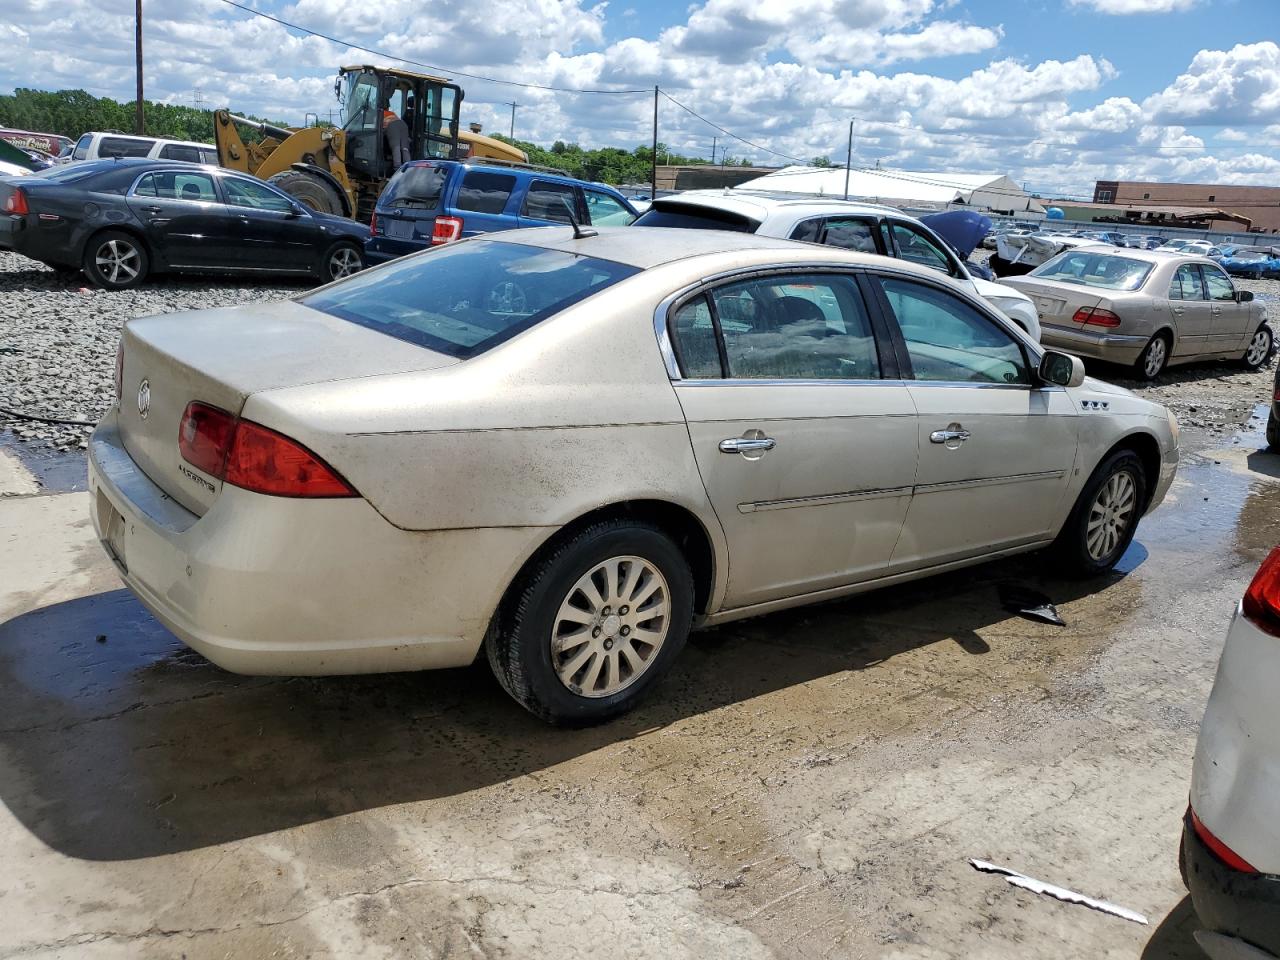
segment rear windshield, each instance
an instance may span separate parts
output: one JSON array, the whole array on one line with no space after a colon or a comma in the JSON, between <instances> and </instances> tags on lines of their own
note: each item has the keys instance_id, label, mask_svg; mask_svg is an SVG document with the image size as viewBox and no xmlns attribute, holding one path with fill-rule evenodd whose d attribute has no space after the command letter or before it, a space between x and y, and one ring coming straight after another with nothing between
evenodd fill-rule
<instances>
[{"instance_id":1,"label":"rear windshield","mask_svg":"<svg viewBox=\"0 0 1280 960\"><path fill-rule=\"evenodd\" d=\"M423 164L415 164L404 168L391 179L378 201L378 205L384 207L409 207L431 209L437 208L448 174L447 168Z\"/></svg>"},{"instance_id":2,"label":"rear windshield","mask_svg":"<svg viewBox=\"0 0 1280 960\"><path fill-rule=\"evenodd\" d=\"M748 233L754 233L760 222L741 214L693 204L678 204L666 203L653 206L634 221L633 226L644 226L723 230Z\"/></svg>"},{"instance_id":3,"label":"rear windshield","mask_svg":"<svg viewBox=\"0 0 1280 960\"><path fill-rule=\"evenodd\" d=\"M1067 251L1060 254L1031 271L1029 276L1050 280L1123 291L1133 291L1141 287L1154 266L1147 262L1101 253L1092 253Z\"/></svg>"},{"instance_id":4,"label":"rear windshield","mask_svg":"<svg viewBox=\"0 0 1280 960\"><path fill-rule=\"evenodd\" d=\"M445 246L352 277L303 298L300 302L311 308L450 356L464 359L478 355L576 303L636 273L639 268L556 250L487 240L473 240Z\"/></svg>"}]
</instances>

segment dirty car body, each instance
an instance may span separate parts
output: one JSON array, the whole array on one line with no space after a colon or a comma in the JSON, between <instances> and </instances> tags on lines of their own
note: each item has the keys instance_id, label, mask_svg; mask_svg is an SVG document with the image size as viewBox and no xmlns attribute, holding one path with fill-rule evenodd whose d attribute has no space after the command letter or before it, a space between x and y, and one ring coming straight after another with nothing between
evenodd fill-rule
<instances>
[{"instance_id":1,"label":"dirty car body","mask_svg":"<svg viewBox=\"0 0 1280 960\"><path fill-rule=\"evenodd\" d=\"M327 674L465 666L485 649L502 683L526 707L551 721L588 722L620 713L667 668L689 629L846 594L1060 542L1065 529L1085 568L1100 571L1118 560L1141 514L1159 504L1175 474L1177 428L1164 408L1083 376L1081 361L1046 353L1007 318L934 270L881 257L729 232L617 228L579 239L558 226L474 238L402 259L288 302L130 320L122 336L119 402L94 432L89 453L94 526L128 586L183 640L221 666L240 673Z\"/></svg>"}]
</instances>

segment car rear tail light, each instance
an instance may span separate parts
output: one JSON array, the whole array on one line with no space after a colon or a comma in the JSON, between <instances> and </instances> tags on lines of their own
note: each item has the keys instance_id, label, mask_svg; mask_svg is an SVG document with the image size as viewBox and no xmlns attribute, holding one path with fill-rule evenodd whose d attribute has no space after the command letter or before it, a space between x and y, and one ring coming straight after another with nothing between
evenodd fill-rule
<instances>
[{"instance_id":1,"label":"car rear tail light","mask_svg":"<svg viewBox=\"0 0 1280 960\"><path fill-rule=\"evenodd\" d=\"M371 215L370 228L371 234L376 234L378 230L378 223L376 211Z\"/></svg>"},{"instance_id":2,"label":"car rear tail light","mask_svg":"<svg viewBox=\"0 0 1280 960\"><path fill-rule=\"evenodd\" d=\"M210 476L250 491L276 496L314 498L355 497L357 492L330 467L303 446L280 433L250 421L242 420L223 410L201 402L192 402L186 407L179 431L179 448L184 459Z\"/></svg>"},{"instance_id":3,"label":"car rear tail light","mask_svg":"<svg viewBox=\"0 0 1280 960\"><path fill-rule=\"evenodd\" d=\"M1212 833L1201 821L1192 808L1190 814L1193 828L1196 834L1218 859L1231 869L1239 872L1250 873L1260 872L1232 850Z\"/></svg>"},{"instance_id":4,"label":"car rear tail light","mask_svg":"<svg viewBox=\"0 0 1280 960\"><path fill-rule=\"evenodd\" d=\"M431 245L439 245L454 241L460 238L463 228L463 220L457 217L449 216L438 216L434 222L433 232L431 240Z\"/></svg>"},{"instance_id":5,"label":"car rear tail light","mask_svg":"<svg viewBox=\"0 0 1280 960\"><path fill-rule=\"evenodd\" d=\"M1121 318L1111 311L1104 309L1094 307L1090 308L1080 308L1073 316L1073 322L1106 327L1118 327L1121 323Z\"/></svg>"},{"instance_id":6,"label":"car rear tail light","mask_svg":"<svg viewBox=\"0 0 1280 960\"><path fill-rule=\"evenodd\" d=\"M5 212L9 214L18 215L25 215L30 213L26 194L22 188L13 188L12 192L5 202Z\"/></svg>"},{"instance_id":7,"label":"car rear tail light","mask_svg":"<svg viewBox=\"0 0 1280 960\"><path fill-rule=\"evenodd\" d=\"M1280 637L1280 546L1271 551L1258 570L1243 597L1242 606L1244 616L1258 628L1270 634Z\"/></svg>"}]
</instances>

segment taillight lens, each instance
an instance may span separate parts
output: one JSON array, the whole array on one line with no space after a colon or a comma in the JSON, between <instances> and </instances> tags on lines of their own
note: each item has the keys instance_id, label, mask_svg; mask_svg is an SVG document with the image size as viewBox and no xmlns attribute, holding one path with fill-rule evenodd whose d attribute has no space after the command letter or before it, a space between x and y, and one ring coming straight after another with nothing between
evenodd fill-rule
<instances>
[{"instance_id":1,"label":"taillight lens","mask_svg":"<svg viewBox=\"0 0 1280 960\"><path fill-rule=\"evenodd\" d=\"M1269 634L1280 637L1280 547L1273 549L1257 571L1242 600L1243 615L1256 626Z\"/></svg>"},{"instance_id":2,"label":"taillight lens","mask_svg":"<svg viewBox=\"0 0 1280 960\"><path fill-rule=\"evenodd\" d=\"M434 222L433 232L431 241L432 245L439 245L454 241L460 238L463 228L463 220L457 217L449 216L438 216Z\"/></svg>"},{"instance_id":3,"label":"taillight lens","mask_svg":"<svg viewBox=\"0 0 1280 960\"><path fill-rule=\"evenodd\" d=\"M188 404L181 421L179 433L179 447L182 457L189 463L206 473L219 479L223 477L228 454L236 429L237 419L228 412L204 403L194 402Z\"/></svg>"},{"instance_id":4,"label":"taillight lens","mask_svg":"<svg viewBox=\"0 0 1280 960\"><path fill-rule=\"evenodd\" d=\"M5 212L9 214L20 215L25 215L30 213L26 194L22 188L13 188L12 192L5 202Z\"/></svg>"},{"instance_id":5,"label":"taillight lens","mask_svg":"<svg viewBox=\"0 0 1280 960\"><path fill-rule=\"evenodd\" d=\"M285 497L351 497L356 495L355 491L327 465L304 447L279 433L249 421L241 421L235 435L226 468L225 482L257 492Z\"/></svg>"},{"instance_id":6,"label":"taillight lens","mask_svg":"<svg viewBox=\"0 0 1280 960\"><path fill-rule=\"evenodd\" d=\"M378 231L378 223L376 211L371 215L370 228L371 234L376 234Z\"/></svg>"},{"instance_id":7,"label":"taillight lens","mask_svg":"<svg viewBox=\"0 0 1280 960\"><path fill-rule=\"evenodd\" d=\"M284 435L255 423L237 418L228 412L204 403L192 402L186 407L179 431L179 448L184 459L210 476L251 491L276 496L318 498L353 497L359 495L335 471L307 449Z\"/></svg>"},{"instance_id":8,"label":"taillight lens","mask_svg":"<svg viewBox=\"0 0 1280 960\"><path fill-rule=\"evenodd\" d=\"M1073 316L1073 321L1077 323L1109 327L1118 327L1121 323L1121 318L1111 311L1095 307L1090 308L1080 308Z\"/></svg>"},{"instance_id":9,"label":"taillight lens","mask_svg":"<svg viewBox=\"0 0 1280 960\"><path fill-rule=\"evenodd\" d=\"M1214 854L1220 860L1232 870L1247 873L1259 873L1254 867L1233 851L1213 834L1201 821L1193 809L1189 811L1193 828L1196 834Z\"/></svg>"}]
</instances>

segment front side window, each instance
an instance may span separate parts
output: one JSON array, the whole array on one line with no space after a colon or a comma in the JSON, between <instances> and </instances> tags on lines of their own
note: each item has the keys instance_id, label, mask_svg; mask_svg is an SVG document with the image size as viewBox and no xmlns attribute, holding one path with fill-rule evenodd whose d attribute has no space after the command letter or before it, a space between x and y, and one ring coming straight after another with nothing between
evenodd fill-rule
<instances>
[{"instance_id":1,"label":"front side window","mask_svg":"<svg viewBox=\"0 0 1280 960\"><path fill-rule=\"evenodd\" d=\"M945 253L940 244L912 226L894 222L891 228L898 255L900 259L938 270L949 275L953 274L951 259Z\"/></svg>"},{"instance_id":2,"label":"front side window","mask_svg":"<svg viewBox=\"0 0 1280 960\"><path fill-rule=\"evenodd\" d=\"M712 291L711 298L723 340L729 377L737 379L831 380L880 379L880 366L876 346L861 293L852 277L830 274L772 276L727 284Z\"/></svg>"},{"instance_id":3,"label":"front side window","mask_svg":"<svg viewBox=\"0 0 1280 960\"><path fill-rule=\"evenodd\" d=\"M83 160L87 158L89 149L92 142L92 134L84 134L77 142L72 153L72 160Z\"/></svg>"},{"instance_id":4,"label":"front side window","mask_svg":"<svg viewBox=\"0 0 1280 960\"><path fill-rule=\"evenodd\" d=\"M217 198L212 176L202 173L181 173L165 171L146 174L140 179L134 192L137 196L161 199L200 202L215 202Z\"/></svg>"},{"instance_id":5,"label":"front side window","mask_svg":"<svg viewBox=\"0 0 1280 960\"><path fill-rule=\"evenodd\" d=\"M916 380L967 383L1019 384L1031 384L1030 371L1018 342L996 323L953 294L921 283L882 277L879 281L904 338Z\"/></svg>"},{"instance_id":6,"label":"front side window","mask_svg":"<svg viewBox=\"0 0 1280 960\"><path fill-rule=\"evenodd\" d=\"M235 177L224 177L223 186L227 205L280 212L291 212L295 205L293 201L263 184Z\"/></svg>"},{"instance_id":7,"label":"front side window","mask_svg":"<svg viewBox=\"0 0 1280 960\"><path fill-rule=\"evenodd\" d=\"M504 210L516 183L516 178L512 175L491 173L473 170L467 172L459 188L456 206L461 210L490 214L501 214Z\"/></svg>"},{"instance_id":8,"label":"front side window","mask_svg":"<svg viewBox=\"0 0 1280 960\"><path fill-rule=\"evenodd\" d=\"M1172 300L1201 300L1208 299L1202 285L1200 273L1194 264L1185 264L1178 268L1171 283L1168 296Z\"/></svg>"},{"instance_id":9,"label":"front side window","mask_svg":"<svg viewBox=\"0 0 1280 960\"><path fill-rule=\"evenodd\" d=\"M567 184L535 180L529 187L522 212L523 216L535 219L565 223L569 223L578 217L575 188Z\"/></svg>"},{"instance_id":10,"label":"front side window","mask_svg":"<svg viewBox=\"0 0 1280 960\"><path fill-rule=\"evenodd\" d=\"M1235 301L1235 291L1231 280L1219 268L1202 265L1201 267L1206 285L1209 299L1217 301Z\"/></svg>"},{"instance_id":11,"label":"front side window","mask_svg":"<svg viewBox=\"0 0 1280 960\"><path fill-rule=\"evenodd\" d=\"M219 164L218 155L216 149L199 149L200 163L217 166Z\"/></svg>"},{"instance_id":12,"label":"front side window","mask_svg":"<svg viewBox=\"0 0 1280 960\"><path fill-rule=\"evenodd\" d=\"M636 267L560 251L493 240L471 240L439 247L429 254L396 261L375 271L360 273L300 299L308 307L449 356L465 359L479 354L640 271Z\"/></svg>"},{"instance_id":13,"label":"front side window","mask_svg":"<svg viewBox=\"0 0 1280 960\"><path fill-rule=\"evenodd\" d=\"M585 188L584 192L590 224L594 225L613 226L625 226L630 224L637 218L623 204L614 198L600 191Z\"/></svg>"},{"instance_id":14,"label":"front side window","mask_svg":"<svg viewBox=\"0 0 1280 960\"><path fill-rule=\"evenodd\" d=\"M154 144L152 141L121 137L105 137L100 141L98 153L100 158L127 157L147 157Z\"/></svg>"}]
</instances>

